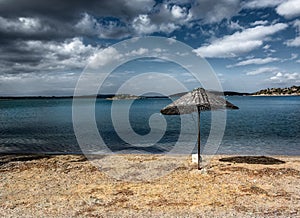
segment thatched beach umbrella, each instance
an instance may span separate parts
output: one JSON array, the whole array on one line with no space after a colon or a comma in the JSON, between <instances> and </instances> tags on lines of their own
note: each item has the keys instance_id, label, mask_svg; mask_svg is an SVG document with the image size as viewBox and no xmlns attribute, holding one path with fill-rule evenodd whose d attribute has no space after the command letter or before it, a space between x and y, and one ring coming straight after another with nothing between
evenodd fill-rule
<instances>
[{"instance_id":1,"label":"thatched beach umbrella","mask_svg":"<svg viewBox=\"0 0 300 218\"><path fill-rule=\"evenodd\" d=\"M238 107L227 101L221 97L209 92L202 88L197 88L190 92L189 92L178 99L161 110L161 113L165 115L172 115L189 114L194 112L198 112L198 169L201 169L200 165L201 161L200 148L200 111L217 110L229 108L232 109L238 109Z\"/></svg>"}]
</instances>

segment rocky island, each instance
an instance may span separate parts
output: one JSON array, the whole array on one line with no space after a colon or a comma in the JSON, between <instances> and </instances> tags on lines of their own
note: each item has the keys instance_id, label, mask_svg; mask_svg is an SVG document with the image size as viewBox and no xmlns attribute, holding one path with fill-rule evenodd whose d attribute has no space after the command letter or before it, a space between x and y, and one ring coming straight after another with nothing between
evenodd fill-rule
<instances>
[{"instance_id":1,"label":"rocky island","mask_svg":"<svg viewBox=\"0 0 300 218\"><path fill-rule=\"evenodd\" d=\"M108 98L105 99L110 100L130 100L141 99L141 97L133 95L127 94L119 94L112 97Z\"/></svg>"},{"instance_id":2,"label":"rocky island","mask_svg":"<svg viewBox=\"0 0 300 218\"><path fill-rule=\"evenodd\" d=\"M261 90L252 94L252 95L257 96L285 96L296 95L300 95L300 86L292 86L288 88L269 88Z\"/></svg>"}]
</instances>

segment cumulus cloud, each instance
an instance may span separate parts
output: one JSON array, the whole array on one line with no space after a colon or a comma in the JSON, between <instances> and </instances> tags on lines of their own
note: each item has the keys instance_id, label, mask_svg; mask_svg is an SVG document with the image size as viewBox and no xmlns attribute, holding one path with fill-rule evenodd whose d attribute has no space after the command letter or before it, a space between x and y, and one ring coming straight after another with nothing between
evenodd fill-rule
<instances>
[{"instance_id":1,"label":"cumulus cloud","mask_svg":"<svg viewBox=\"0 0 300 218\"><path fill-rule=\"evenodd\" d=\"M191 15L186 7L182 7L178 5L171 5L163 3L158 5L154 8L154 12L147 14L141 14L134 18L131 24L135 34L141 35L150 34L156 32L169 34L183 26L188 25L191 18Z\"/></svg>"},{"instance_id":2,"label":"cumulus cloud","mask_svg":"<svg viewBox=\"0 0 300 218\"><path fill-rule=\"evenodd\" d=\"M68 39L61 42L52 41L29 40L25 41L21 40L14 43L14 45L9 45L0 48L0 70L1 68L0 74L2 85L0 91L0 95L72 95L77 79L90 57L101 48L83 43L83 39L75 37L77 38ZM12 51L11 47L18 49Z\"/></svg>"},{"instance_id":3,"label":"cumulus cloud","mask_svg":"<svg viewBox=\"0 0 300 218\"><path fill-rule=\"evenodd\" d=\"M136 32L140 34L147 34L152 33L156 31L157 31L157 25L153 24L150 19L148 15L144 14L145 15L140 15L134 19L132 25Z\"/></svg>"},{"instance_id":4,"label":"cumulus cloud","mask_svg":"<svg viewBox=\"0 0 300 218\"><path fill-rule=\"evenodd\" d=\"M240 9L240 4L239 0L198 0L193 3L191 9L190 8L193 17L197 19L202 19L207 23L214 23L222 21L224 19L229 19L233 16L237 14Z\"/></svg>"},{"instance_id":5,"label":"cumulus cloud","mask_svg":"<svg viewBox=\"0 0 300 218\"><path fill-rule=\"evenodd\" d=\"M132 51L127 54L124 54L128 56L142 55L146 54L150 51L148 49L144 48L140 48L136 50L134 50ZM157 51L157 49L153 49L156 51Z\"/></svg>"},{"instance_id":6,"label":"cumulus cloud","mask_svg":"<svg viewBox=\"0 0 300 218\"><path fill-rule=\"evenodd\" d=\"M271 48L271 45L267 44L266 45L262 47L264 51L265 52L269 52L273 53L277 51L273 49L269 49Z\"/></svg>"},{"instance_id":7,"label":"cumulus cloud","mask_svg":"<svg viewBox=\"0 0 300 218\"><path fill-rule=\"evenodd\" d=\"M172 6L171 10L171 14L172 14L174 18L179 19L185 18L187 15L187 9L185 7L181 7L177 5L173 5L175 6Z\"/></svg>"},{"instance_id":8,"label":"cumulus cloud","mask_svg":"<svg viewBox=\"0 0 300 218\"><path fill-rule=\"evenodd\" d=\"M96 69L100 67L122 58L123 55L116 50L116 49L112 47L109 47L98 51L95 53L90 57L89 58L89 67L93 69Z\"/></svg>"},{"instance_id":9,"label":"cumulus cloud","mask_svg":"<svg viewBox=\"0 0 300 218\"><path fill-rule=\"evenodd\" d=\"M1 52L0 57L2 61L1 73L4 74L32 73L44 72L45 73L49 72L68 71L76 69L82 69L85 65L88 57L89 57L99 48L89 45L85 45L80 38L75 38L62 42L58 42L52 41L46 42L35 40L24 41L20 41L16 42L14 46L19 48L13 53L11 53L4 48L0 49Z\"/></svg>"},{"instance_id":10,"label":"cumulus cloud","mask_svg":"<svg viewBox=\"0 0 300 218\"><path fill-rule=\"evenodd\" d=\"M231 35L227 35L219 39L216 39L208 45L204 45L194 50L197 54L203 57L208 57L210 58L215 57L222 58L231 57L235 57L242 53L246 53L255 49L262 46L267 37L276 33L288 27L288 25L283 23L278 23L273 25L267 26L258 26L251 28L246 29L240 32L236 32Z\"/></svg>"},{"instance_id":11,"label":"cumulus cloud","mask_svg":"<svg viewBox=\"0 0 300 218\"><path fill-rule=\"evenodd\" d=\"M276 8L276 12L280 15L285 17L286 18L291 18L295 17L300 16L300 1L298 0L289 0L285 1Z\"/></svg>"},{"instance_id":12,"label":"cumulus cloud","mask_svg":"<svg viewBox=\"0 0 300 218\"><path fill-rule=\"evenodd\" d=\"M90 56L94 51L95 53L96 48L89 45L84 45L81 38L74 38L73 39L65 41L61 43L53 42L47 42L47 43L40 41L29 41L25 42L25 49L29 51L41 51L44 53L43 57L43 61L47 60L48 64L50 60L56 64L57 66L61 65L62 67L67 68L79 67L80 68L85 66L86 58Z\"/></svg>"},{"instance_id":13,"label":"cumulus cloud","mask_svg":"<svg viewBox=\"0 0 300 218\"><path fill-rule=\"evenodd\" d=\"M251 26L264 25L268 24L269 22L266 20L259 20L257 21L256 21L252 23L250 23Z\"/></svg>"},{"instance_id":14,"label":"cumulus cloud","mask_svg":"<svg viewBox=\"0 0 300 218\"><path fill-rule=\"evenodd\" d=\"M261 67L263 68L258 68L258 69L247 72L246 75L253 76L253 75L257 75L267 73L271 73L278 72L278 68L274 67Z\"/></svg>"},{"instance_id":15,"label":"cumulus cloud","mask_svg":"<svg viewBox=\"0 0 300 218\"><path fill-rule=\"evenodd\" d=\"M121 39L129 36L130 34L130 30L118 20L106 20L102 22L97 21L97 19L93 17L93 16L86 13L84 13L81 20L79 20L77 24L75 26L75 30L79 33L83 35L94 36L105 39Z\"/></svg>"},{"instance_id":16,"label":"cumulus cloud","mask_svg":"<svg viewBox=\"0 0 300 218\"><path fill-rule=\"evenodd\" d=\"M296 38L292 39L286 41L285 44L290 47L299 47L300 45L300 20L296 20L293 24L293 25L296 29L297 34L298 36Z\"/></svg>"},{"instance_id":17,"label":"cumulus cloud","mask_svg":"<svg viewBox=\"0 0 300 218\"><path fill-rule=\"evenodd\" d=\"M299 83L300 81L300 74L295 72L296 73L283 73L279 72L274 75L275 76L270 77L270 81L271 81L278 84L283 84L291 82L295 83Z\"/></svg>"},{"instance_id":18,"label":"cumulus cloud","mask_svg":"<svg viewBox=\"0 0 300 218\"><path fill-rule=\"evenodd\" d=\"M255 65L259 65L266 64L272 62L279 61L279 59L277 58L268 57L266 58L255 58L242 61L237 63L231 66L238 66L253 65L251 64Z\"/></svg>"},{"instance_id":19,"label":"cumulus cloud","mask_svg":"<svg viewBox=\"0 0 300 218\"><path fill-rule=\"evenodd\" d=\"M299 47L300 45L300 36L299 36L294 39L288 40L285 44L290 47Z\"/></svg>"},{"instance_id":20,"label":"cumulus cloud","mask_svg":"<svg viewBox=\"0 0 300 218\"><path fill-rule=\"evenodd\" d=\"M239 21L236 22L230 21L228 27L229 29L234 30L240 30L244 29L239 23Z\"/></svg>"},{"instance_id":21,"label":"cumulus cloud","mask_svg":"<svg viewBox=\"0 0 300 218\"><path fill-rule=\"evenodd\" d=\"M295 53L292 53L291 56L290 60L294 60L297 59L299 55Z\"/></svg>"}]
</instances>

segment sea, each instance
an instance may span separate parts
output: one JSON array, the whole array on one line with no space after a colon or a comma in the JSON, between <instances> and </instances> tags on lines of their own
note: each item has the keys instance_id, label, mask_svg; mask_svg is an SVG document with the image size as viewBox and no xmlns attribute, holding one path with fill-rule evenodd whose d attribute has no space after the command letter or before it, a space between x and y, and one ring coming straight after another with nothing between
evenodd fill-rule
<instances>
[{"instance_id":1,"label":"sea","mask_svg":"<svg viewBox=\"0 0 300 218\"><path fill-rule=\"evenodd\" d=\"M129 153L133 152L162 154L167 153L179 142L183 148L185 143L193 146L192 152L197 151L197 130L198 114L165 116L160 114L160 110L172 101L167 98L145 98L147 99L125 100L114 101L98 98L94 104L95 112L92 116L96 123L96 130L105 146L114 153ZM300 96L229 96L225 98L239 107L239 110L227 110L224 131L215 152L219 154L264 155L300 155ZM86 152L84 145L89 147L89 153L98 152L97 147L82 143L74 130L72 112L72 98L49 98L45 99L16 99L0 101L0 154L11 153L67 154L78 154ZM211 117L213 112L201 112L200 120L201 132L201 145L205 148L211 129L212 121ZM185 130L182 123L189 119L191 130ZM181 134L186 134L188 140L184 141L179 140ZM82 105L91 104L89 100L81 99ZM112 112L112 104L117 108L117 117ZM182 116L190 116L184 120ZM82 122L86 121L83 114ZM84 123L83 128L90 124ZM129 119L119 119L124 117ZM86 138L91 137L87 134Z\"/></svg>"}]
</instances>

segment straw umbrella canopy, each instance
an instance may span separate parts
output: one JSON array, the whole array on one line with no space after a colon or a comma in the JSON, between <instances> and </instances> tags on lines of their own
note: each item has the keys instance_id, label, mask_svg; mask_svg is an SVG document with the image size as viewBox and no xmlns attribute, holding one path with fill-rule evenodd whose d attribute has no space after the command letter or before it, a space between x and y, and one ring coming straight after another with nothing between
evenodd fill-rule
<instances>
[{"instance_id":1,"label":"straw umbrella canopy","mask_svg":"<svg viewBox=\"0 0 300 218\"><path fill-rule=\"evenodd\" d=\"M198 169L200 170L201 159L200 150L200 111L216 110L220 110L228 108L231 109L239 109L238 107L227 101L223 98L205 90L202 88L198 88L184 95L172 103L168 105L161 110L161 113L165 115L172 115L189 114L194 112L198 112Z\"/></svg>"}]
</instances>

